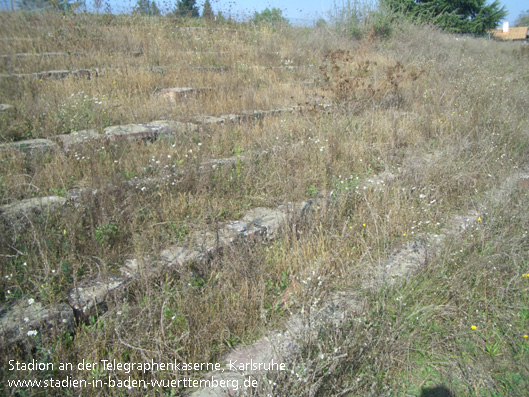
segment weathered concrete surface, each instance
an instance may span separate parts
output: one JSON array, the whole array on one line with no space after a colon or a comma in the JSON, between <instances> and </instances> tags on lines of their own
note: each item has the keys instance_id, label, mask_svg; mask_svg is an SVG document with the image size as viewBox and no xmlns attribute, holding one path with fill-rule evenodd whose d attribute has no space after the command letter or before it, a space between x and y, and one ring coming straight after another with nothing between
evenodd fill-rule
<instances>
[{"instance_id":1,"label":"weathered concrete surface","mask_svg":"<svg viewBox=\"0 0 529 397\"><path fill-rule=\"evenodd\" d=\"M354 291L335 292L329 297L323 297L312 304L308 308L304 307L301 313L293 315L287 323L284 331L273 331L250 346L242 346L226 355L223 360L223 372L211 372L205 375L203 379L230 380L238 381L239 390L228 387L215 387L199 389L190 391L189 395L195 397L211 397L243 395L247 391L243 383L248 376L257 377L264 375L263 371L252 370L250 363L290 363L301 351L300 341L317 337L322 327L338 327L349 318L360 315L364 312L362 293ZM401 278L409 276L427 265L428 255L439 248L444 239L444 235L431 235L427 234L416 240L404 243L401 247L389 254L381 267L375 270L375 287L385 283L390 284ZM461 219L468 219L468 216L455 216L450 223L461 224ZM465 228L457 227L449 229L450 233L457 235L463 232ZM377 178L373 178L370 186L377 186Z\"/></svg>"},{"instance_id":2,"label":"weathered concrete surface","mask_svg":"<svg viewBox=\"0 0 529 397\"><path fill-rule=\"evenodd\" d=\"M224 372L212 372L205 375L203 379L211 379L224 380L233 379L238 380L239 389L218 387L205 388L192 391L189 395L193 397L211 397L243 395L246 389L243 385L244 380L250 375L254 377L264 374L263 371L251 370L251 363L269 364L273 362L278 363L289 363L300 353L301 349L300 341L317 337L322 327L338 327L348 319L364 312L362 295L356 291L335 292L329 297L318 299L307 308L303 308L302 313L293 315L286 324L284 331L273 331L250 346L243 346L229 353L223 360ZM390 254L385 262L382 274L378 274L381 282L388 281L393 282L397 278L407 276L420 267L425 265L427 257L427 243L421 240L406 243L403 247Z\"/></svg>"},{"instance_id":3,"label":"weathered concrete surface","mask_svg":"<svg viewBox=\"0 0 529 397\"><path fill-rule=\"evenodd\" d=\"M171 139L179 135L197 131L200 128L195 124L176 121L170 120L156 120L142 125L150 129L155 135L157 139L162 140Z\"/></svg>"},{"instance_id":4,"label":"weathered concrete surface","mask_svg":"<svg viewBox=\"0 0 529 397\"><path fill-rule=\"evenodd\" d=\"M83 318L106 311L106 298L125 290L135 277L149 277L170 270L181 272L186 271L188 266L206 261L214 254L236 242L255 237L262 239L272 239L276 237L282 227L294 220L310 207L311 203L307 202L301 202L281 206L276 209L256 208L248 211L242 219L237 221L230 221L222 224L216 232L206 231L193 233L185 242L177 244L162 251L157 261L144 258L126 261L124 266L120 270L120 275L105 275L86 281L69 292L69 302L78 317Z\"/></svg>"},{"instance_id":5,"label":"weathered concrete surface","mask_svg":"<svg viewBox=\"0 0 529 397\"><path fill-rule=\"evenodd\" d=\"M395 251L387 258L379 278L384 282L394 283L399 278L404 277L426 264L429 245L425 238L423 239L417 240L405 243L402 247Z\"/></svg>"},{"instance_id":6,"label":"weathered concrete surface","mask_svg":"<svg viewBox=\"0 0 529 397\"><path fill-rule=\"evenodd\" d=\"M299 354L301 349L300 340L316 338L322 328L331 325L337 327L344 323L348 318L363 312L363 300L357 293L350 292L337 292L325 298L321 299L323 303L319 304L315 302L301 313L292 316L288 321L282 331L274 330L251 345L242 346L228 354L223 360L223 372L211 372L204 376L204 379L228 380L238 380L239 391L232 388L213 387L194 390L189 395L195 397L210 397L244 395L243 381L249 376L256 377L264 372L252 368L252 364L272 365L286 363L286 370L289 370L288 364Z\"/></svg>"},{"instance_id":7,"label":"weathered concrete surface","mask_svg":"<svg viewBox=\"0 0 529 397\"><path fill-rule=\"evenodd\" d=\"M193 119L194 123L189 123L170 120L156 120L148 123L120 125L112 126L105 128L103 135L99 135L96 130L91 129L74 132L69 134L61 135L55 137L65 151L69 150L84 143L105 138L114 141L135 141L140 139L146 142L152 142L158 139L171 139L178 135L197 131L200 127L200 125L205 126L213 124L221 124L227 122L236 122L245 121L297 111L304 108L299 106L274 109L266 111L257 110L255 111L245 111L240 114L230 114L217 117L213 116L198 116ZM30 154L41 153L52 150L57 149L58 145L53 141L46 139L34 139L4 144L0 144L0 150L8 148L14 148Z\"/></svg>"},{"instance_id":8,"label":"weathered concrete surface","mask_svg":"<svg viewBox=\"0 0 529 397\"><path fill-rule=\"evenodd\" d=\"M127 125L121 125L108 127L104 129L104 135L111 140L114 141L120 140L133 141L140 139L144 141L150 141L154 140L154 134L151 128L145 126L140 124L129 124Z\"/></svg>"},{"instance_id":9,"label":"weathered concrete surface","mask_svg":"<svg viewBox=\"0 0 529 397\"><path fill-rule=\"evenodd\" d=\"M249 210L243 218L241 222L246 222L246 229L242 234L246 236L257 233L261 234L269 238L274 238L277 232L280 228L287 220L292 213L305 210L307 203L303 202L295 207L298 208L286 208L285 206L281 206L276 210L272 210L260 207Z\"/></svg>"},{"instance_id":10,"label":"weathered concrete surface","mask_svg":"<svg viewBox=\"0 0 529 397\"><path fill-rule=\"evenodd\" d=\"M34 73L20 74L5 74L0 76L6 78L26 78L49 79L53 79L57 80L65 78L71 76L78 78L86 78L90 80L93 76L97 77L98 74L96 70L82 69L75 70L59 70L43 71Z\"/></svg>"},{"instance_id":11,"label":"weathered concrete surface","mask_svg":"<svg viewBox=\"0 0 529 397\"><path fill-rule=\"evenodd\" d=\"M107 304L106 301L110 295L118 293L120 289L126 286L130 281L132 277L121 275L107 275L96 279L86 280L79 286L71 290L68 296L68 300L71 307L75 312L76 316L82 319L92 315L105 313Z\"/></svg>"},{"instance_id":12,"label":"weathered concrete surface","mask_svg":"<svg viewBox=\"0 0 529 397\"><path fill-rule=\"evenodd\" d=\"M367 178L361 183L355 187L356 191L366 190L372 187L379 187L381 188L385 186L389 185L394 182L398 177L392 173L388 171L386 171L380 174L372 176Z\"/></svg>"},{"instance_id":13,"label":"weathered concrete surface","mask_svg":"<svg viewBox=\"0 0 529 397\"><path fill-rule=\"evenodd\" d=\"M196 92L195 88L189 87L174 87L172 88L167 88L163 89L159 92L160 96L161 96L171 101L175 101L176 99L181 97L185 97L189 94Z\"/></svg>"},{"instance_id":14,"label":"weathered concrete surface","mask_svg":"<svg viewBox=\"0 0 529 397\"><path fill-rule=\"evenodd\" d=\"M74 330L74 318L72 309L67 304L58 304L49 306L45 306L40 302L36 302L32 299L23 299L10 306L5 306L0 309L0 340L9 343L13 343L23 341L31 338L33 331L50 333L51 332L62 332Z\"/></svg>"},{"instance_id":15,"label":"weathered concrete surface","mask_svg":"<svg viewBox=\"0 0 529 397\"><path fill-rule=\"evenodd\" d=\"M8 225L12 226L15 230L19 230L24 227L28 221L40 215L49 216L52 212L61 208L66 204L67 200L66 198L57 196L25 199L11 204L4 205L0 207L0 213L2 217Z\"/></svg>"},{"instance_id":16,"label":"weathered concrete surface","mask_svg":"<svg viewBox=\"0 0 529 397\"><path fill-rule=\"evenodd\" d=\"M241 114L226 114L228 115L223 115L219 117L223 120L223 122L231 123L235 123L239 122L243 119L243 115Z\"/></svg>"},{"instance_id":17,"label":"weathered concrete surface","mask_svg":"<svg viewBox=\"0 0 529 397\"><path fill-rule=\"evenodd\" d=\"M207 160L201 163L199 167L200 170L205 169L211 168L214 169L218 166L234 164L238 162L243 162L247 160L248 159L244 156L236 156L238 157L233 157Z\"/></svg>"},{"instance_id":18,"label":"weathered concrete surface","mask_svg":"<svg viewBox=\"0 0 529 397\"><path fill-rule=\"evenodd\" d=\"M176 136L198 130L198 126L194 124L168 120L157 120L143 124L133 124L113 126L105 128L104 132L105 136L114 141L119 140L134 141L140 139L147 142L151 142L160 139L170 139Z\"/></svg>"},{"instance_id":19,"label":"weathered concrete surface","mask_svg":"<svg viewBox=\"0 0 529 397\"><path fill-rule=\"evenodd\" d=\"M80 146L85 143L106 138L115 141L123 140L126 141L135 141L139 139L149 142L159 139L161 140L170 139L181 134L197 131L199 127L195 124L169 120L156 120L151 122L142 124L134 124L111 126L106 128L103 135L98 134L95 129L91 129L73 132L69 134L60 135L55 138L62 144L62 148L67 151Z\"/></svg>"},{"instance_id":20,"label":"weathered concrete surface","mask_svg":"<svg viewBox=\"0 0 529 397\"><path fill-rule=\"evenodd\" d=\"M83 195L97 196L100 192L89 187L71 189L67 192L66 197L53 196L21 200L8 205L0 206L0 212L10 225L14 225L19 229L26 226L27 220L43 212L47 213L51 209L56 210L70 202L75 206L79 205L80 200ZM155 121L147 126L161 139L168 138L189 131L196 131L199 127L190 123L183 123L168 121ZM193 170L185 168L176 170L172 173L163 176L143 178L132 178L123 183L129 186L138 189L146 188L151 189L157 189L166 184L168 180L178 178ZM73 133L72 139L66 139L63 144L63 150L71 149L82 142L87 142L91 139L99 139L103 137L92 130ZM240 156L236 157L206 160L198 166L198 171L202 172L219 166L230 165L240 161L248 161L250 157ZM242 222L246 226L246 222L238 221L226 222L226 230L220 230L220 236L229 232L230 223ZM267 154L269 150L254 151L255 155ZM107 185L110 192L114 189L118 189L118 186ZM277 150L273 147L270 151ZM64 135L63 137L69 137L69 135Z\"/></svg>"},{"instance_id":21,"label":"weathered concrete surface","mask_svg":"<svg viewBox=\"0 0 529 397\"><path fill-rule=\"evenodd\" d=\"M217 233L209 232L192 233L188 242L184 244L178 244L161 251L160 258L165 267L181 269L186 265L192 262L197 262L206 259L208 255L236 241L244 240L253 237L259 237L265 239L272 239L276 237L281 228L291 221L293 221L311 206L311 202L303 202L299 203L293 203L286 206L281 206L276 209L270 209L261 207L249 210L241 220L227 222L221 225Z\"/></svg>"},{"instance_id":22,"label":"weathered concrete surface","mask_svg":"<svg viewBox=\"0 0 529 397\"><path fill-rule=\"evenodd\" d=\"M162 89L159 94L164 98L173 103L176 103L180 99L184 99L191 95L201 93L199 92L211 91L215 88L205 87L194 88L192 87L174 87L170 88Z\"/></svg>"},{"instance_id":23,"label":"weathered concrete surface","mask_svg":"<svg viewBox=\"0 0 529 397\"><path fill-rule=\"evenodd\" d=\"M239 114L229 114L218 116L198 116L193 118L193 122L204 125L219 124L230 122L236 122L257 120L271 116L276 116L287 113L291 113L305 109L301 106L290 106L268 110L261 110L243 111Z\"/></svg>"},{"instance_id":24,"label":"weathered concrete surface","mask_svg":"<svg viewBox=\"0 0 529 397\"><path fill-rule=\"evenodd\" d=\"M465 232L470 229L477 224L480 217L479 213L477 211L473 211L463 215L457 215L453 216L451 220L447 226L449 228L446 230L448 233L459 234Z\"/></svg>"},{"instance_id":25,"label":"weathered concrete surface","mask_svg":"<svg viewBox=\"0 0 529 397\"><path fill-rule=\"evenodd\" d=\"M72 53L64 52L44 52L42 53L16 53L12 55L4 54L5 55L0 55L0 58L4 59L8 59L14 57L18 58L45 57L51 57L74 56L80 56L84 55L84 53L78 52L70 52Z\"/></svg>"},{"instance_id":26,"label":"weathered concrete surface","mask_svg":"<svg viewBox=\"0 0 529 397\"><path fill-rule=\"evenodd\" d=\"M58 148L57 144L50 140L46 139L32 139L28 140L20 141L16 142L12 142L0 145L0 150L4 150L8 148L19 150L27 154L33 155L34 154L40 154L57 149Z\"/></svg>"},{"instance_id":27,"label":"weathered concrete surface","mask_svg":"<svg viewBox=\"0 0 529 397\"><path fill-rule=\"evenodd\" d=\"M288 106L274 109L266 110L260 110L246 111L242 112L242 120L252 120L261 119L265 117L276 116L287 113L291 113L303 110L303 106Z\"/></svg>"},{"instance_id":28,"label":"weathered concrete surface","mask_svg":"<svg viewBox=\"0 0 529 397\"><path fill-rule=\"evenodd\" d=\"M525 167L524 168L516 171L512 174L503 180L498 188L487 191L486 195L492 203L501 203L503 204L509 202L511 195L518 190L522 190L523 192L524 186L529 186L529 168Z\"/></svg>"},{"instance_id":29,"label":"weathered concrete surface","mask_svg":"<svg viewBox=\"0 0 529 397\"><path fill-rule=\"evenodd\" d=\"M193 121L198 124L205 125L217 124L221 124L225 122L225 119L221 117L209 116L197 116L193 118Z\"/></svg>"},{"instance_id":30,"label":"weathered concrete surface","mask_svg":"<svg viewBox=\"0 0 529 397\"><path fill-rule=\"evenodd\" d=\"M56 139L61 143L62 147L66 152L85 143L103 138L101 135L99 135L95 129L87 129L89 130L74 131L69 134L61 135L56 136Z\"/></svg>"},{"instance_id":31,"label":"weathered concrete surface","mask_svg":"<svg viewBox=\"0 0 529 397\"><path fill-rule=\"evenodd\" d=\"M6 112L13 109L13 106L8 104L0 104L0 113L2 112Z\"/></svg>"}]
</instances>

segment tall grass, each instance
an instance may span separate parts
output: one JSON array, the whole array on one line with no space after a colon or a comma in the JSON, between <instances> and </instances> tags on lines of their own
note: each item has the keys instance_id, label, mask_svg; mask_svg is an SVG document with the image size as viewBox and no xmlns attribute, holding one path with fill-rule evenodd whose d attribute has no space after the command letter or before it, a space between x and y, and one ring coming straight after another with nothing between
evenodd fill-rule
<instances>
[{"instance_id":1,"label":"tall grass","mask_svg":"<svg viewBox=\"0 0 529 397\"><path fill-rule=\"evenodd\" d=\"M166 246L183 241L195 230L215 231L219 223L241 218L248 209L260 206L271 207L315 197L325 199L306 224L284 231L276 241L238 243L196 268L136 280L125 295L108 303L108 312L76 326L75 333L28 336L28 344L2 345L2 367L8 359L73 362L115 359L119 361L215 361L235 346L249 343L282 323L318 295L322 300L334 289L362 293L364 312L354 314L341 326L322 329L318 338L299 339L303 349L291 367L298 375L268 374L274 381L261 383L255 395L417 395L439 385L459 394L523 394L527 388L528 318L527 238L526 187L507 178L524 175L527 165L527 82L519 45L444 34L428 26L392 25L389 38L367 33L357 37L325 27L272 29L241 24L204 25L178 20L116 16L3 13L1 29L4 74L29 73L50 69L98 68L97 78L41 81L25 77L1 78L0 101L14 105L15 111L0 116L4 141L54 136L75 130L162 119L189 120L198 115L215 115L301 104L306 111L233 124L213 125L150 144L97 142L69 151L30 157L12 150L0 151L0 197L3 205L35 196L64 195L73 189L91 188L59 213L38 217L21 230L5 224L0 247L0 289L4 308L20 299L33 299L48 304L64 302L71 287L90 277L113 273L128 258L156 257ZM448 240L428 257L426 268L390 286L372 281L388 255L404 243L432 234L445 233L455 214L477 214L473 228ZM214 88L170 103L157 94L161 89L174 86ZM245 156L229 165L205 171L199 166L206 159ZM73 55L58 57L15 57L18 52L64 51ZM36 394L42 390L7 390L6 381L21 375L4 370L2 386L5 393ZM384 172L389 182L364 188L363 181ZM136 378L179 378L183 373L130 374ZM111 388L74 390L74 394L122 393ZM72 377L85 378L86 372L73 369ZM163 394L182 394L184 390L159 390ZM43 379L59 373L30 373ZM90 373L92 377L116 376L112 373ZM323 283L307 282L316 275ZM162 182L146 185L145 178Z\"/></svg>"}]
</instances>

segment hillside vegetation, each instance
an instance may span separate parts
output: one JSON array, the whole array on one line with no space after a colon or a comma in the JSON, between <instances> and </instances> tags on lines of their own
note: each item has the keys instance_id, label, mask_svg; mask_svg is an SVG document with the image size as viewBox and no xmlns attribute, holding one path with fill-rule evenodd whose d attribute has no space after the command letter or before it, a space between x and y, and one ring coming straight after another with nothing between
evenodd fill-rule
<instances>
[{"instance_id":1,"label":"hillside vegetation","mask_svg":"<svg viewBox=\"0 0 529 397\"><path fill-rule=\"evenodd\" d=\"M529 53L524 45L442 33L428 26L392 25L390 36L382 38L366 31L358 39L325 23L311 28L103 15L40 13L1 13L0 18L0 102L13 106L0 114L0 205L4 207L0 240L0 317L19 301L47 305L68 304L70 291L88 280L117 275L126 260L137 259L141 275L87 318L78 317L74 329L31 332L13 344L4 333L0 337L0 395L65 395L67 390L9 387L7 382L21 378L21 372L9 370L8 360L51 363L114 360L125 362L218 362L233 348L250 344L273 329L281 329L292 314L308 313L311 307L337 293L354 295L358 305L338 324L331 322L312 334L299 334L299 350L288 364L289 372L268 373L249 394L262 396L419 395L441 385L456 395L525 395L529 387L529 166ZM250 238L215 251L206 260L151 275L143 258L160 258L162 250L176 243L193 245L190 237L206 231L218 236L219 227L259 207L272 208L312 200L311 214L285 226L274 238ZM390 255L404 245L446 234L422 265L402 277L381 278ZM156 141L102 139L106 127L150 123L157 120L173 120L196 125ZM59 136L93 128L100 138L74 147L34 153L21 151L9 143L39 138L57 141ZM32 198L51 196L67 198L64 207L15 222L6 216L6 207ZM73 395L184 395L184 388L123 389L106 387L68 390ZM114 373L73 369L69 372L26 371L27 378L107 379ZM183 372L132 372L134 379L177 379ZM31 73L82 69L90 74L55 79ZM205 123L203 117L232 114L234 122ZM186 86L194 90L168 98L163 89ZM467 217L469 226L448 234L457 217Z\"/></svg>"}]
</instances>

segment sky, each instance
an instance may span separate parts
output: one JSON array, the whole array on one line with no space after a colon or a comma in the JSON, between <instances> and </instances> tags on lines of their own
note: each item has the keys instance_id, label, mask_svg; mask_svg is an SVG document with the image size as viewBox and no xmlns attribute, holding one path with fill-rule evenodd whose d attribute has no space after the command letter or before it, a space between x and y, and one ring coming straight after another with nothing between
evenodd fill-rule
<instances>
[{"instance_id":1,"label":"sky","mask_svg":"<svg viewBox=\"0 0 529 397\"><path fill-rule=\"evenodd\" d=\"M282 10L283 16L287 17L293 23L310 23L320 18L327 18L330 12L343 4L348 2L372 5L377 0L209 0L215 13L220 10L225 15L232 15L232 17L245 18L250 18L255 11L261 11L267 8L278 8ZM529 2L526 0L499 0L500 4L504 6L509 13L505 20L512 25L521 12L529 9ZM113 12L128 12L133 8L138 0L108 0L112 8ZM170 11L175 8L176 0L156 0L156 3L163 12ZM196 0L197 5L202 6L204 0ZM93 0L86 0L88 8L93 3ZM487 0L490 3L494 0ZM103 4L107 1L103 0Z\"/></svg>"}]
</instances>

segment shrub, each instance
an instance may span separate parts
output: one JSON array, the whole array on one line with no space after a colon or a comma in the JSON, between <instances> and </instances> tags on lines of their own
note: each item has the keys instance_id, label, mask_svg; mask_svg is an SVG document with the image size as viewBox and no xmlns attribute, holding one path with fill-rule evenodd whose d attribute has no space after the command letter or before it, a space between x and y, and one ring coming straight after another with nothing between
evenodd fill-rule
<instances>
[{"instance_id":1,"label":"shrub","mask_svg":"<svg viewBox=\"0 0 529 397\"><path fill-rule=\"evenodd\" d=\"M288 21L282 14L282 10L277 8L273 8L271 10L267 8L261 12L255 12L252 21L255 25L260 24L267 23L275 26L282 25L289 25Z\"/></svg>"}]
</instances>

